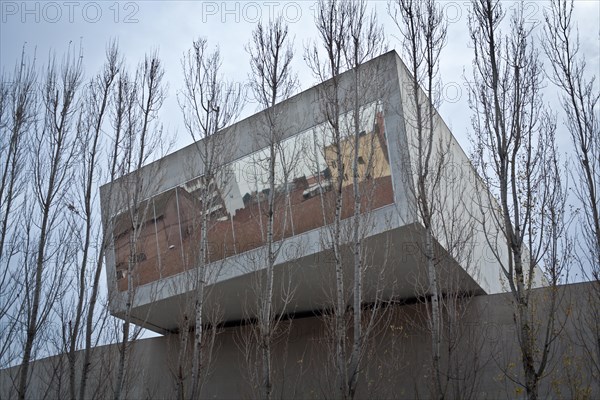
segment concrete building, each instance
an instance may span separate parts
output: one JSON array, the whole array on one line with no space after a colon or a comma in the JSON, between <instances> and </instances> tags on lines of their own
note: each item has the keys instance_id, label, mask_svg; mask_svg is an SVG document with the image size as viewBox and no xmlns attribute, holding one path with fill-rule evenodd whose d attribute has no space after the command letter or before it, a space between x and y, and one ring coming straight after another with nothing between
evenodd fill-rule
<instances>
[{"instance_id":1,"label":"concrete building","mask_svg":"<svg viewBox=\"0 0 600 400\"><path fill-rule=\"evenodd\" d=\"M459 340L452 345L456 354L453 365L446 370L454 375L448 387L447 399L526 399L524 389L518 384L521 371L518 341L514 325L510 294L472 296L461 319ZM375 345L365 362L358 386L357 399L431 399L431 378L429 374L430 336L423 319L424 303L396 305L387 321L388 327L378 331L373 340ZM563 304L556 316L561 326L560 335L553 344L547 371L540 383L539 397L546 399L597 399L600 395L598 373L597 334L598 308L594 308L590 298L597 295L597 282L558 287ZM276 398L303 399L335 398L326 329L323 318L312 316L291 321L289 337L276 343L273 366ZM128 399L170 399L175 397L176 388L175 371L180 342L175 334L137 341L131 351L127 372L124 397ZM234 399L259 397L245 362L246 355L240 339L245 333L243 325L222 328L216 338L214 361L210 367L210 375L203 385L202 398ZM66 358L64 354L34 362L28 391L30 398L67 399L68 389ZM88 392L88 398L105 399L113 398L114 373L118 357L118 344L94 348ZM18 375L18 367L0 371L0 399L16 398L15 380ZM543 305L549 289L534 290L534 297ZM544 323L544 309L539 307L537 314ZM444 353L443 363L445 369L450 357Z\"/></svg>"},{"instance_id":2,"label":"concrete building","mask_svg":"<svg viewBox=\"0 0 600 400\"><path fill-rule=\"evenodd\" d=\"M127 203L130 177L103 186L101 190L103 210L118 210L104 223L115 231L115 249L107 253L106 261L112 313L117 316L123 316L127 284L122 269L129 254L121 253L127 240L120 227L135 208L142 217L140 249L131 259L136 263L134 277L136 289L132 312L135 323L160 333L177 331L191 289L189 282L197 256L200 200L194 194L203 183L203 173L197 145L190 145L143 168L138 178L144 185L137 197L144 200L139 209ZM390 52L364 65L369 84L361 93L359 168L365 200L362 209L369 221L364 231L364 242L374 250L372 273L365 280L386 282L377 292L388 298L398 300L416 298L415 282L427 279L415 244L419 243L422 226L415 208L415 182L410 166L414 159L415 130L410 123L412 112L407 90L409 74L395 52ZM282 164L277 171L275 237L283 247L277 260L276 279L289 279L292 270L295 295L279 312L286 314L308 312L328 308L327 291L314 289L334 286L333 276L323 263L329 251L324 241L331 218L331 188L340 168L335 164L331 144L332 136L321 110L320 98L325 82L277 105L277 114L285 116L284 140L281 145L282 159L294 160L287 169ZM267 156L260 134L264 127L264 114L258 113L229 127L219 134L230 151L220 155L221 177L211 185L210 203L203 208L210 214L209 240L211 244L209 260L211 296L207 299L207 307L219 307L225 323L253 317L245 314L244 306L256 301L252 282L264 267L265 207L268 189L265 173ZM476 218L483 210L478 204L485 191L468 159L440 117L436 115L436 133L446 148L452 168L448 174L443 212L465 220ZM452 289L471 294L491 294L503 291L501 272L481 230L473 226L473 250L467 266L460 259L447 263L442 282L452 283ZM349 137L344 139L342 159L349 161L353 144ZM343 196L349 198L352 188L346 165ZM342 215L345 219L353 214L353 201L345 201ZM340 81L343 94L351 84L349 75L343 74ZM341 107L344 111L340 124L349 123L350 107ZM366 290L365 302L373 301L374 291ZM441 249L447 244L438 242Z\"/></svg>"},{"instance_id":3,"label":"concrete building","mask_svg":"<svg viewBox=\"0 0 600 400\"><path fill-rule=\"evenodd\" d=\"M281 248L275 265L275 310L290 327L286 338L275 347L274 381L278 381L275 396L285 398L320 398L333 396L333 383L327 353L329 345L323 315L331 308L331 290L335 285L327 239L333 204L332 187L338 174L347 173L351 155L358 151L360 186L363 191L363 242L368 250L369 267L365 273L364 303L385 299L391 312L377 333L360 378L358 398L428 398L430 338L426 327L425 306L420 303L427 277L420 246L424 230L415 207L415 177L411 168L415 155L416 132L410 121L414 113L408 91L410 75L394 50L363 65L368 87L361 91L361 108L359 149L354 149L350 136L342 139L342 165L337 165L331 134L321 109L323 89L327 82L294 96L275 107L279 115L285 116L284 139L279 149L282 161L276 172L274 236ZM218 134L229 150L220 154L220 167L215 179L207 183L197 145L191 145L150 164L135 174L101 187L104 223L113 233L113 244L105 254L111 313L123 318L127 301L127 267L134 265L131 287L135 288L131 312L133 322L166 336L137 342L130 362L141 367L130 372L128 390L129 398L172 398L174 391L173 367L179 350L178 331L194 297L193 279L198 256L201 210L209 217L208 293L205 305L207 321L222 325L210 371L201 395L207 398L242 398L256 396L245 365L244 336L255 315L251 306L257 302L256 280L265 269L265 203L270 191L265 170L268 157L260 132L264 129L264 113L259 113L234 124ZM440 272L440 285L444 293L459 293L464 300L464 314L455 344L443 343L462 356L446 355L442 362L456 375L448 386L450 398L522 398L523 389L510 378L519 379L520 361L512 317L511 295L506 293L500 266L482 229L474 222L487 212L480 202L489 193L441 117L435 115L435 127L440 146L435 146L433 161L443 156L450 166L440 188L444 198L439 211L470 231L468 256L453 258L445 242L435 243L437 253L446 256ZM585 350L597 333L583 323L565 325L540 392L543 396L570 397L599 395L596 374ZM576 303L579 322L596 312L585 300L593 288L591 284L561 287L565 302L558 319L565 321ZM58 356L35 363L34 392L41 393ZM115 362L116 346L95 349L97 360L106 360L103 369ZM95 385L110 394L106 369L93 371ZM545 289L537 289L539 319L543 322ZM342 198L352 196L352 178L344 175ZM3 371L1 397L8 393L10 377L15 371ZM343 201L342 218L353 216L353 201ZM347 72L340 77L341 93L353 84ZM344 106L340 124L348 123L351 108ZM534 277L535 286L543 286L543 275L539 270ZM203 205L199 190L209 194ZM293 295L285 293L291 283ZM136 242L132 253L131 238Z\"/></svg>"}]
</instances>

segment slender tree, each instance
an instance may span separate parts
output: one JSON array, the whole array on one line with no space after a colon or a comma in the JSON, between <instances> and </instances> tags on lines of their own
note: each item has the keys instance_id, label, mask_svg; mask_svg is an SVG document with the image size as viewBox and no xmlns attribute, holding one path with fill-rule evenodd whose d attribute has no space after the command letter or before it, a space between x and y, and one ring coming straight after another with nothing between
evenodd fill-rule
<instances>
[{"instance_id":1,"label":"slender tree","mask_svg":"<svg viewBox=\"0 0 600 400\"><path fill-rule=\"evenodd\" d=\"M428 285L426 296L431 314L430 323L434 397L439 398L444 397L440 364L441 340L442 336L440 302L441 295L434 243L434 227L439 209L438 204L433 204L433 195L439 188L446 161L443 154L436 160L436 147L441 144L440 139L434 140L435 124L434 93L439 65L439 55L445 43L447 26L440 11L432 1L420 2L409 0L405 1L399 0L391 14L403 37L403 47L407 54L409 69L412 76L409 89L411 105L414 109L414 115L407 118L407 123L416 130L415 148L416 152L416 160L407 160L403 163L410 166L410 173L416 177L415 189L416 208L425 229L422 248L427 268ZM420 85L424 86L423 93Z\"/></svg>"},{"instance_id":2,"label":"slender tree","mask_svg":"<svg viewBox=\"0 0 600 400\"><path fill-rule=\"evenodd\" d=\"M555 288L566 271L566 244L560 240L565 234L564 221L565 195L561 179L561 167L556 153L554 120L545 109L542 100L543 73L530 26L525 23L522 4L514 10L510 22L510 34L502 37L501 26L505 14L499 1L479 0L473 2L469 18L469 27L475 53L473 64L474 81L470 86L470 104L474 114L472 120L474 136L474 161L486 185L494 190L496 197L489 196L481 201L485 218L481 221L486 237L503 272L514 303L514 318L524 378L521 383L531 400L539 397L539 384L547 368L556 334L557 314L559 299ZM545 312L546 322L540 322L534 314L538 308L531 290L546 279L551 284L550 295Z\"/></svg>"},{"instance_id":3,"label":"slender tree","mask_svg":"<svg viewBox=\"0 0 600 400\"><path fill-rule=\"evenodd\" d=\"M264 25L260 21L252 33L252 38L246 49L250 56L251 73L249 79L253 93L264 113L265 134L260 136L261 146L268 147L268 163L267 172L268 186L266 238L266 270L264 275L265 281L260 281L258 293L258 331L256 335L261 355L260 365L261 366L260 398L271 399L273 391L272 370L272 350L274 335L278 328L279 319L275 316L273 308L274 272L275 263L282 246L282 239L287 221L287 214L276 210L277 204L286 203L286 199L277 202L278 191L277 184L287 188L286 169L287 165L282 165L286 160L286 149L283 141L286 130L282 115L275 107L278 102L287 98L292 94L298 85L296 76L290 68L293 57L293 43L288 33L288 26L280 16ZM283 223L284 228L279 236L276 231ZM283 183L278 176L283 172ZM284 196L288 196L288 191L284 190Z\"/></svg>"},{"instance_id":4,"label":"slender tree","mask_svg":"<svg viewBox=\"0 0 600 400\"><path fill-rule=\"evenodd\" d=\"M62 251L57 251L56 247L60 241L59 237L68 233L60 223L61 219L65 214L63 201L69 187L73 163L75 159L74 145L75 140L74 123L77 107L77 92L81 82L82 70L80 55L69 52L60 68L52 58L47 69L43 90L43 118L35 132L32 144L35 149L31 156L33 186L31 192L35 199L35 204L31 204L29 219L36 219L34 228L33 222L27 225L32 228L31 234L35 234L35 256L26 258L25 294L26 302L24 309L27 330L19 376L18 392L19 398L26 398L28 374L35 343L50 312L51 305L61 293L61 273L65 270L60 265ZM52 278L47 280L50 272ZM56 266L60 268L50 270Z\"/></svg>"},{"instance_id":5,"label":"slender tree","mask_svg":"<svg viewBox=\"0 0 600 400\"><path fill-rule=\"evenodd\" d=\"M74 227L82 229L81 260L74 285L77 290L74 315L63 315L63 320L69 319L68 334L69 395L71 399L85 397L86 386L92 340L95 304L99 289L99 278L105 246L104 229L95 229L98 224L96 218L94 193L100 173L99 161L102 142L102 127L109 110L112 86L119 69L119 59L116 44L112 43L107 51L107 60L101 73L92 79L85 89L85 96L78 125L79 153L81 157L81 178L84 183L82 192L76 202L69 205L77 221ZM77 352L80 346L80 335L85 335L84 358L81 377L77 380ZM101 235L99 247L96 242L98 233ZM91 280L91 290L87 290Z\"/></svg>"},{"instance_id":6,"label":"slender tree","mask_svg":"<svg viewBox=\"0 0 600 400\"><path fill-rule=\"evenodd\" d=\"M163 141L162 128L158 121L158 112L165 98L165 89L163 81L164 71L159 56L155 53L145 57L144 61L139 64L133 79L126 73L121 73L115 85L115 97L112 122L116 137L121 137L121 154L116 166L117 174L121 178L118 203L123 206L120 221L127 227L128 243L128 255L126 273L127 284L125 306L113 397L117 400L124 397L126 364L131 347L140 330L132 328L132 311L136 292L139 271L136 267L140 261L139 252L140 238L149 208L149 202L145 201L152 192L153 184L150 180L158 177L146 178L140 169L155 156Z\"/></svg>"},{"instance_id":7,"label":"slender tree","mask_svg":"<svg viewBox=\"0 0 600 400\"><path fill-rule=\"evenodd\" d=\"M24 347L31 341L30 360L41 354L59 353L45 383L54 395L76 397L77 378L76 353L81 346L85 317L89 322L86 358L83 367L82 380L86 377L92 345L108 332L103 330L108 314L104 311L95 318L89 301L95 302L98 295L103 254L96 240L97 233L93 195L98 181L102 180L98 166L103 138L101 134L101 118L92 122L102 112L99 100L96 108L91 104L102 96L99 89L95 94L99 97L88 97L90 87L81 85L82 59L70 49L59 67L51 54L44 83L39 81L34 64L27 59L23 50L22 60L12 76L3 77L0 115L2 130L10 129L12 135L6 136L6 162L3 174L2 253L3 276L2 293L3 298L2 321L6 329L2 344L2 362L10 363L17 348L14 339L25 333L23 326L32 327L27 318L37 319L35 333L26 332ZM94 258L96 267L93 286L87 264ZM72 185L81 170L87 185ZM4 307L4 295L18 301ZM27 374L32 368L25 362L19 371ZM14 387L18 393L23 374ZM44 253L41 269L39 263L40 251ZM23 273L15 274L15 267L22 268ZM36 283L41 270L41 287ZM37 317L33 306L37 303Z\"/></svg>"},{"instance_id":8,"label":"slender tree","mask_svg":"<svg viewBox=\"0 0 600 400\"><path fill-rule=\"evenodd\" d=\"M376 318L378 307L374 306L367 322L363 320L363 284L364 274L368 266L363 240L368 231L364 193L364 176L360 176L359 159L361 146L372 149L368 144L362 143L361 134L365 121L365 96L380 88L366 82L362 75L364 62L382 53L385 49L383 31L374 12L367 14L367 2L354 2L320 1L317 8L315 20L323 52L317 44L307 48L305 58L316 77L327 85L320 95L322 110L331 139L332 161L337 167L333 179L334 211L326 244L332 250L335 281L332 312L333 360L336 377L336 397L351 398L355 396L363 359ZM352 204L351 233L347 236L343 225L344 189L347 176L351 176L352 194L350 198ZM343 256L343 246L349 243L352 253L352 278L343 276L346 263ZM346 70L352 71L352 83L349 89L341 87L340 74ZM346 317L351 318L353 337L348 347ZM347 299L346 280L352 282L352 304ZM368 171L372 166L372 155L367 157Z\"/></svg>"},{"instance_id":9,"label":"slender tree","mask_svg":"<svg viewBox=\"0 0 600 400\"><path fill-rule=\"evenodd\" d=\"M368 147L367 154L368 171L373 169L373 143L364 143L361 139L365 116L362 110L364 101L362 93L365 89L365 81L362 76L363 68L362 64L372 58L383 53L386 47L383 30L377 19L376 13L367 14L367 2L352 2L348 8L348 42L344 49L344 55L348 67L352 72L353 77L352 104L352 120L350 131L353 143L353 147L351 163L353 204L352 229L353 277L353 343L349 362L347 396L351 398L355 397L359 374L361 370L361 363L375 319L368 320L366 325L362 322L363 308L363 283L367 262L363 241L365 232L365 221L362 214L365 213L363 196L369 196L365 190L363 182L368 175L361 176L359 161L361 157L361 147ZM372 312L371 317L376 314Z\"/></svg>"},{"instance_id":10,"label":"slender tree","mask_svg":"<svg viewBox=\"0 0 600 400\"><path fill-rule=\"evenodd\" d=\"M193 316L184 315L184 323L181 330L182 351L187 347L184 336L193 318L194 336L192 355L191 388L189 397L194 399L200 396L202 385L203 362L212 349L203 354L205 342L204 333L205 316L204 309L209 271L207 267L210 262L210 251L209 232L211 220L212 194L218 187L223 187L226 180L232 178L221 168L224 161L231 152L234 144L226 141L225 135L218 135L219 131L231 124L240 113L242 105L242 93L239 85L225 81L221 73L221 56L218 48L211 52L205 39L199 39L193 43L193 47L183 56L182 63L184 78L184 87L178 100L183 114L185 127L194 140L201 165L202 174L199 195L200 205L198 211L199 215L197 219L200 225L200 238L194 268L193 291L194 295ZM185 398L182 375L179 380L178 397ZM180 354L179 365L183 363L183 354ZM210 325L215 329L215 321ZM213 342L206 339L207 344Z\"/></svg>"},{"instance_id":11,"label":"slender tree","mask_svg":"<svg viewBox=\"0 0 600 400\"><path fill-rule=\"evenodd\" d=\"M429 330L431 334L431 343L433 386L433 398L445 398L447 378L443 376L443 369L441 365L442 339L443 335L442 298L439 269L441 260L434 248L436 240L443 242L438 236L440 219L454 217L446 213L439 201L442 182L446 177L450 157L448 146L443 140L441 135L435 135L436 129L440 129L435 108L440 105L437 93L439 62L439 55L446 42L447 25L441 11L433 1L399 0L389 5L389 11L401 33L403 47L411 76L408 89L410 106L414 111L407 110L403 113L406 125L414 130L413 152L414 156L404 161L403 166L409 166L407 179L412 180L415 176L415 187L413 194L416 200L417 213L425 228L422 239L418 239L418 243L422 242L422 251L426 266L428 284L423 297L427 300Z\"/></svg>"},{"instance_id":12,"label":"slender tree","mask_svg":"<svg viewBox=\"0 0 600 400\"><path fill-rule=\"evenodd\" d=\"M347 391L346 356L346 330L344 318L346 306L345 301L344 279L340 254L341 232L342 194L344 172L341 147L341 129L340 124L341 110L340 87L339 76L345 67L343 63L343 49L346 45L347 11L340 3L320 1L318 5L316 16L316 25L326 53L325 57L319 55L319 49L316 44L311 48L307 49L307 60L312 71L322 82L331 78L327 92L324 96L323 106L326 119L332 130L333 141L336 146L336 160L339 170L334 182L335 200L335 211L333 222L331 243L333 250L335 277L334 328L334 360L337 396L345 399Z\"/></svg>"},{"instance_id":13,"label":"slender tree","mask_svg":"<svg viewBox=\"0 0 600 400\"><path fill-rule=\"evenodd\" d=\"M23 48L23 53L12 74L4 73L0 85L0 157L3 161L0 185L0 300L0 318L4 332L0 341L0 367L6 367L14 361L14 334L17 329L17 307L9 300L18 297L19 286L13 273L14 264L24 254L19 251L22 245L18 229L23 216L19 199L26 191L27 186L26 179L28 156L26 150L37 118L39 95L37 86L37 76L34 62L28 59Z\"/></svg>"},{"instance_id":14,"label":"slender tree","mask_svg":"<svg viewBox=\"0 0 600 400\"><path fill-rule=\"evenodd\" d=\"M544 38L543 45L551 67L550 79L560 89L562 106L566 116L564 121L574 147L576 169L572 173L572 177L576 196L582 206L578 234L584 239L579 242L579 251L574 252L583 274L588 279L594 282L591 293L588 298L590 313L582 318L592 337L581 341L588 354L587 360L592 367L592 373L596 378L600 377L600 190L600 120L598 116L598 108L600 97L600 92L596 83L596 75L589 73L584 56L580 50L578 32L574 33L572 17L575 2L566 0L553 0L545 15Z\"/></svg>"}]
</instances>

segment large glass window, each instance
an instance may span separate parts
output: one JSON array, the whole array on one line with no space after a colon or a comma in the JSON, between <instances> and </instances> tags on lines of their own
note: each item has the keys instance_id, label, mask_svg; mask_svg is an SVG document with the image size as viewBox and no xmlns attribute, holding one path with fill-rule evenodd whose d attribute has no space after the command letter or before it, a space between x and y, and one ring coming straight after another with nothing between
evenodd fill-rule
<instances>
[{"instance_id":1,"label":"large glass window","mask_svg":"<svg viewBox=\"0 0 600 400\"><path fill-rule=\"evenodd\" d=\"M210 183L204 176L197 177L146 201L139 207L145 209L140 225L134 260L139 273L139 285L192 268L198 261L202 214L206 215L209 245L207 262L213 262L260 247L266 242L270 185L269 175L270 149L266 148L215 169ZM361 211L365 213L393 202L393 196L387 145L383 114L379 103L373 103L360 109L358 138L353 127L353 113L346 114L340 120L340 137L336 139L329 124L321 124L282 141L275 146L275 164L273 201L274 219L273 238L279 240L321 227L331 222L335 211L336 187L341 181L342 217L346 218L354 214L353 167L356 151ZM114 231L117 273L120 290L127 288L124 270L130 260L130 232L123 216L117 216Z\"/></svg>"}]
</instances>

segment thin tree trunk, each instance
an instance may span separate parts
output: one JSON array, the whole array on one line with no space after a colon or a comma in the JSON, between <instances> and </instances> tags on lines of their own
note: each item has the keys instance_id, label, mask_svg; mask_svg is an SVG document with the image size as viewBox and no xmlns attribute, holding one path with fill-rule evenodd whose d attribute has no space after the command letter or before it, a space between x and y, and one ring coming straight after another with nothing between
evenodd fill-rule
<instances>
[{"instance_id":1,"label":"thin tree trunk","mask_svg":"<svg viewBox=\"0 0 600 400\"><path fill-rule=\"evenodd\" d=\"M109 237L113 234L103 227L101 237L101 246L97 255L94 275L86 319L85 343L80 384L79 389L79 397L81 400L85 399L89 371L91 362L92 342L94 319L94 314L97 301L102 267L106 248L110 243ZM118 116L115 128L115 136L113 144L111 148L109 180L112 181L116 178L117 172L117 165L119 154L119 150L122 134L121 126L122 120ZM111 184L107 198L112 199L113 190ZM111 212L107 212L104 219L108 221L111 216ZM114 50L116 59L117 50L115 46Z\"/></svg>"},{"instance_id":2,"label":"thin tree trunk","mask_svg":"<svg viewBox=\"0 0 600 400\"><path fill-rule=\"evenodd\" d=\"M474 75L476 83L470 88L471 94L470 103L477 116L473 118L479 164L486 183L497 188L499 197L499 206L492 198L488 207L500 209L493 227L483 227L486 234L491 230L503 235L503 246L508 256L497 248L493 250L505 276L514 300L514 319L524 377L523 383L529 399L538 399L539 385L551 353L551 342L557 337L554 327L558 305L555 288L552 288L547 321L542 325L532 317L535 306L530 296L537 268L545 267L554 287L558 284L558 279L567 264L567 250L570 246L566 241L564 249L556 244L564 232L564 214L566 198L563 191L555 141L555 125L548 111L544 109L540 93L543 75L531 32L523 19L522 6L513 13L510 35L502 37L499 26L505 14L499 1L478 0L473 2L470 23L470 31L475 49ZM536 333L541 328L547 333L543 339L538 339ZM522 259L528 253L527 260Z\"/></svg>"},{"instance_id":3,"label":"thin tree trunk","mask_svg":"<svg viewBox=\"0 0 600 400\"><path fill-rule=\"evenodd\" d=\"M359 74L360 70L359 64L355 54L354 65L354 83L355 89L353 93L353 119L354 141L354 149L352 162L353 182L354 211L353 220L353 265L354 269L353 310L353 325L354 335L352 351L350 359L350 363L348 387L348 396L350 399L354 398L359 372L359 364L362 348L363 335L361 318L362 314L362 242L360 234L361 197L360 190L360 179L358 165L359 151L361 147L360 138L360 106L358 89L360 82Z\"/></svg>"},{"instance_id":4,"label":"thin tree trunk","mask_svg":"<svg viewBox=\"0 0 600 400\"><path fill-rule=\"evenodd\" d=\"M275 106L279 100L289 97L297 84L296 77L291 73L290 65L293 55L293 48L288 37L288 28L281 15L269 21L265 27L260 22L252 33L252 38L246 48L250 56L251 70L250 81L256 98L264 109L265 119L265 143L260 143L268 148L268 186L266 240L266 256L265 277L261 274L258 297L257 343L261 359L256 361L256 368L260 370L260 382L257 382L262 398L272 399L274 387L272 365L272 353L273 337L278 325L278 320L273 311L274 281L274 270L277 257L281 244L276 244L275 240L283 240L285 236L288 209L283 205L285 211L282 216L281 238L276 237L275 224L277 185L277 171L282 170L284 179L282 183L286 190L287 197L287 183L285 148L282 147L283 135ZM259 219L261 235L265 235L262 220ZM263 218L260 212L258 218Z\"/></svg>"},{"instance_id":5,"label":"thin tree trunk","mask_svg":"<svg viewBox=\"0 0 600 400\"><path fill-rule=\"evenodd\" d=\"M98 143L105 112L107 108L110 92L110 87L116 73L115 66L106 65L107 70L111 72L111 75L107 76L105 81L100 81L103 90L101 103L98 112L98 116L93 125L93 134L91 146L89 149L85 145L84 150L90 157L86 170L87 177L84 196L85 236L81 261L81 266L79 272L79 290L75 318L70 336L69 350L68 354L70 383L69 388L71 400L76 400L76 352L85 299L86 282L89 252L92 240L92 207L94 184L94 180L96 177L96 159L98 152ZM80 394L85 394L85 388L80 390ZM91 290L98 289L94 285ZM91 104L88 106L92 107L95 105Z\"/></svg>"},{"instance_id":6,"label":"thin tree trunk","mask_svg":"<svg viewBox=\"0 0 600 400\"><path fill-rule=\"evenodd\" d=\"M203 316L204 297L205 281L206 277L207 247L208 240L207 235L207 227L208 219L205 211L208 207L204 206L207 200L210 182L207 182L202 201L201 243L199 264L197 272L195 308L195 323L194 340L192 364L192 386L191 399L197 399L200 395L200 385L202 364Z\"/></svg>"},{"instance_id":7,"label":"thin tree trunk","mask_svg":"<svg viewBox=\"0 0 600 400\"><path fill-rule=\"evenodd\" d=\"M50 214L56 205L57 195L63 188L73 154L73 149L68 149L68 119L72 110L76 92L81 74L80 64L64 66L62 88L56 88L56 72L53 65L49 67L46 97L48 111L44 135L51 135L50 164L47 187L44 193L38 193L38 202L41 208L41 220L35 266L35 279L31 307L27 312L27 327L26 338L19 375L18 394L20 400L26 398L27 383L33 347L41 321L39 311L43 293L43 274L46 264L47 243L49 232L51 228ZM40 172L43 154L36 154L35 166ZM36 176L38 188L43 187L42 176ZM59 99L61 89L63 97ZM45 140L41 137L40 144Z\"/></svg>"}]
</instances>

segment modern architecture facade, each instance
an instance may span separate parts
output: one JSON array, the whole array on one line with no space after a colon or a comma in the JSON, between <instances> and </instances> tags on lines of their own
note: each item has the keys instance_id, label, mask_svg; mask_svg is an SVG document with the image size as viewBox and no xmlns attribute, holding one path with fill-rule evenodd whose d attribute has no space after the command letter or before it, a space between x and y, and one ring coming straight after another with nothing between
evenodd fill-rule
<instances>
[{"instance_id":1,"label":"modern architecture facade","mask_svg":"<svg viewBox=\"0 0 600 400\"><path fill-rule=\"evenodd\" d=\"M269 153L265 133L265 112L258 113L219 132L214 139L220 146L210 147L208 141L192 144L101 188L103 223L113 238L105 255L111 313L122 318L129 309L132 322L165 336L135 341L129 353L125 392L127 398L171 398L176 391L177 358L182 348L182 321L192 313L200 259L206 269L204 319L209 326L218 326L213 355L201 393L201 398L238 398L259 397L249 361L248 341L260 296L258 284L267 264L267 201L273 198L273 237L277 251L274 269L274 312L282 317L286 337L273 343L274 396L284 398L329 398L335 395L327 321L336 283L330 246L335 206L340 205L343 262L351 259L350 232L355 222L356 192L348 165L356 159L359 183L360 229L364 260L363 301L366 307L379 301L389 311L374 332L361 368L356 398L431 398L431 332L427 324L427 277L422 248L424 226L416 207L416 178L413 167L418 156L410 73L393 50L361 66L366 86L361 88L358 115L347 97L353 87L351 71L339 77L341 115L337 123L348 128L357 114L360 127L335 139L323 109L331 82L322 83L276 105L275 112L281 122L274 184L269 183ZM436 230L435 252L442 260L438 276L441 292L468 298L453 329L452 335L443 336L441 365L448 374L447 398L523 398L521 359L513 318L512 295L507 292L499 261L507 256L493 247L493 237L501 241L501 234L490 225L485 232L479 223L496 210L491 196L441 117L436 114L432 160L446 163L437 192L437 212L459 231L468 232L468 245L457 252L448 238ZM562 305L554 315L561 328L539 390L542 397L593 398L599 396L596 342L598 311L592 300L596 283L534 289L530 301L535 301L533 320L545 324L548 292L556 289ZM112 397L112 372L118 360L118 344L94 348L88 393L91 398ZM33 362L30 394L69 393L52 379L65 367L64 354ZM15 394L12 380L19 374L17 367L0 372L0 398ZM207 148L218 158L214 169L205 171ZM534 286L545 286L541 271L536 271ZM199 245L204 227L209 242L206 250ZM352 276L352 262L344 262L346 279ZM334 184L341 182L341 204L334 191Z\"/></svg>"},{"instance_id":2,"label":"modern architecture facade","mask_svg":"<svg viewBox=\"0 0 600 400\"><path fill-rule=\"evenodd\" d=\"M372 252L366 282L380 282L376 290L365 289L365 302L374 301L374 295L399 300L418 297L417 286L427 279L420 253L423 227L415 207L416 181L412 167L416 156L416 128L411 124L414 108L410 93L410 74L394 50L363 65L362 74L367 85L360 90L360 131L358 140L349 134L339 139L344 169L337 165L333 133L323 111L324 95L330 82L325 82L276 105L276 112L282 122L275 176L273 240L281 247L276 262L276 288L280 288L283 279L293 282L294 294L277 312L287 314L326 309L331 303L326 289L336 284L327 262L331 248L327 241L335 205L333 188L341 169L343 173L341 217L347 222L354 213L351 163L354 152L358 151L358 170L361 190L362 240ZM112 313L123 316L128 287L127 268L133 261L132 284L135 288L132 313L135 322L158 332L176 331L193 290L190 282L198 262L202 214L206 213L209 246L205 254L211 291L205 307L219 307L225 322L253 318L246 305L257 300L252 283L265 267L266 203L269 195L268 174L268 154L264 137L266 115L263 111L241 121L216 134L221 146L212 180L207 183L201 141L179 150L118 181L109 183L101 188L104 223L113 233L113 244L107 252L106 261ZM439 212L470 228L471 234L468 260L449 260L441 278L442 290L456 290L471 294L490 294L504 291L500 267L482 229L472 222L488 211L482 205L488 195L467 157L441 118L436 113L433 161L443 152L448 168L440 189L445 197ZM339 78L341 98L340 132L351 123L352 108L344 97L353 83L349 72ZM130 250L134 231L135 254ZM447 243L437 243L442 254ZM454 287L443 289L445 282Z\"/></svg>"}]
</instances>

